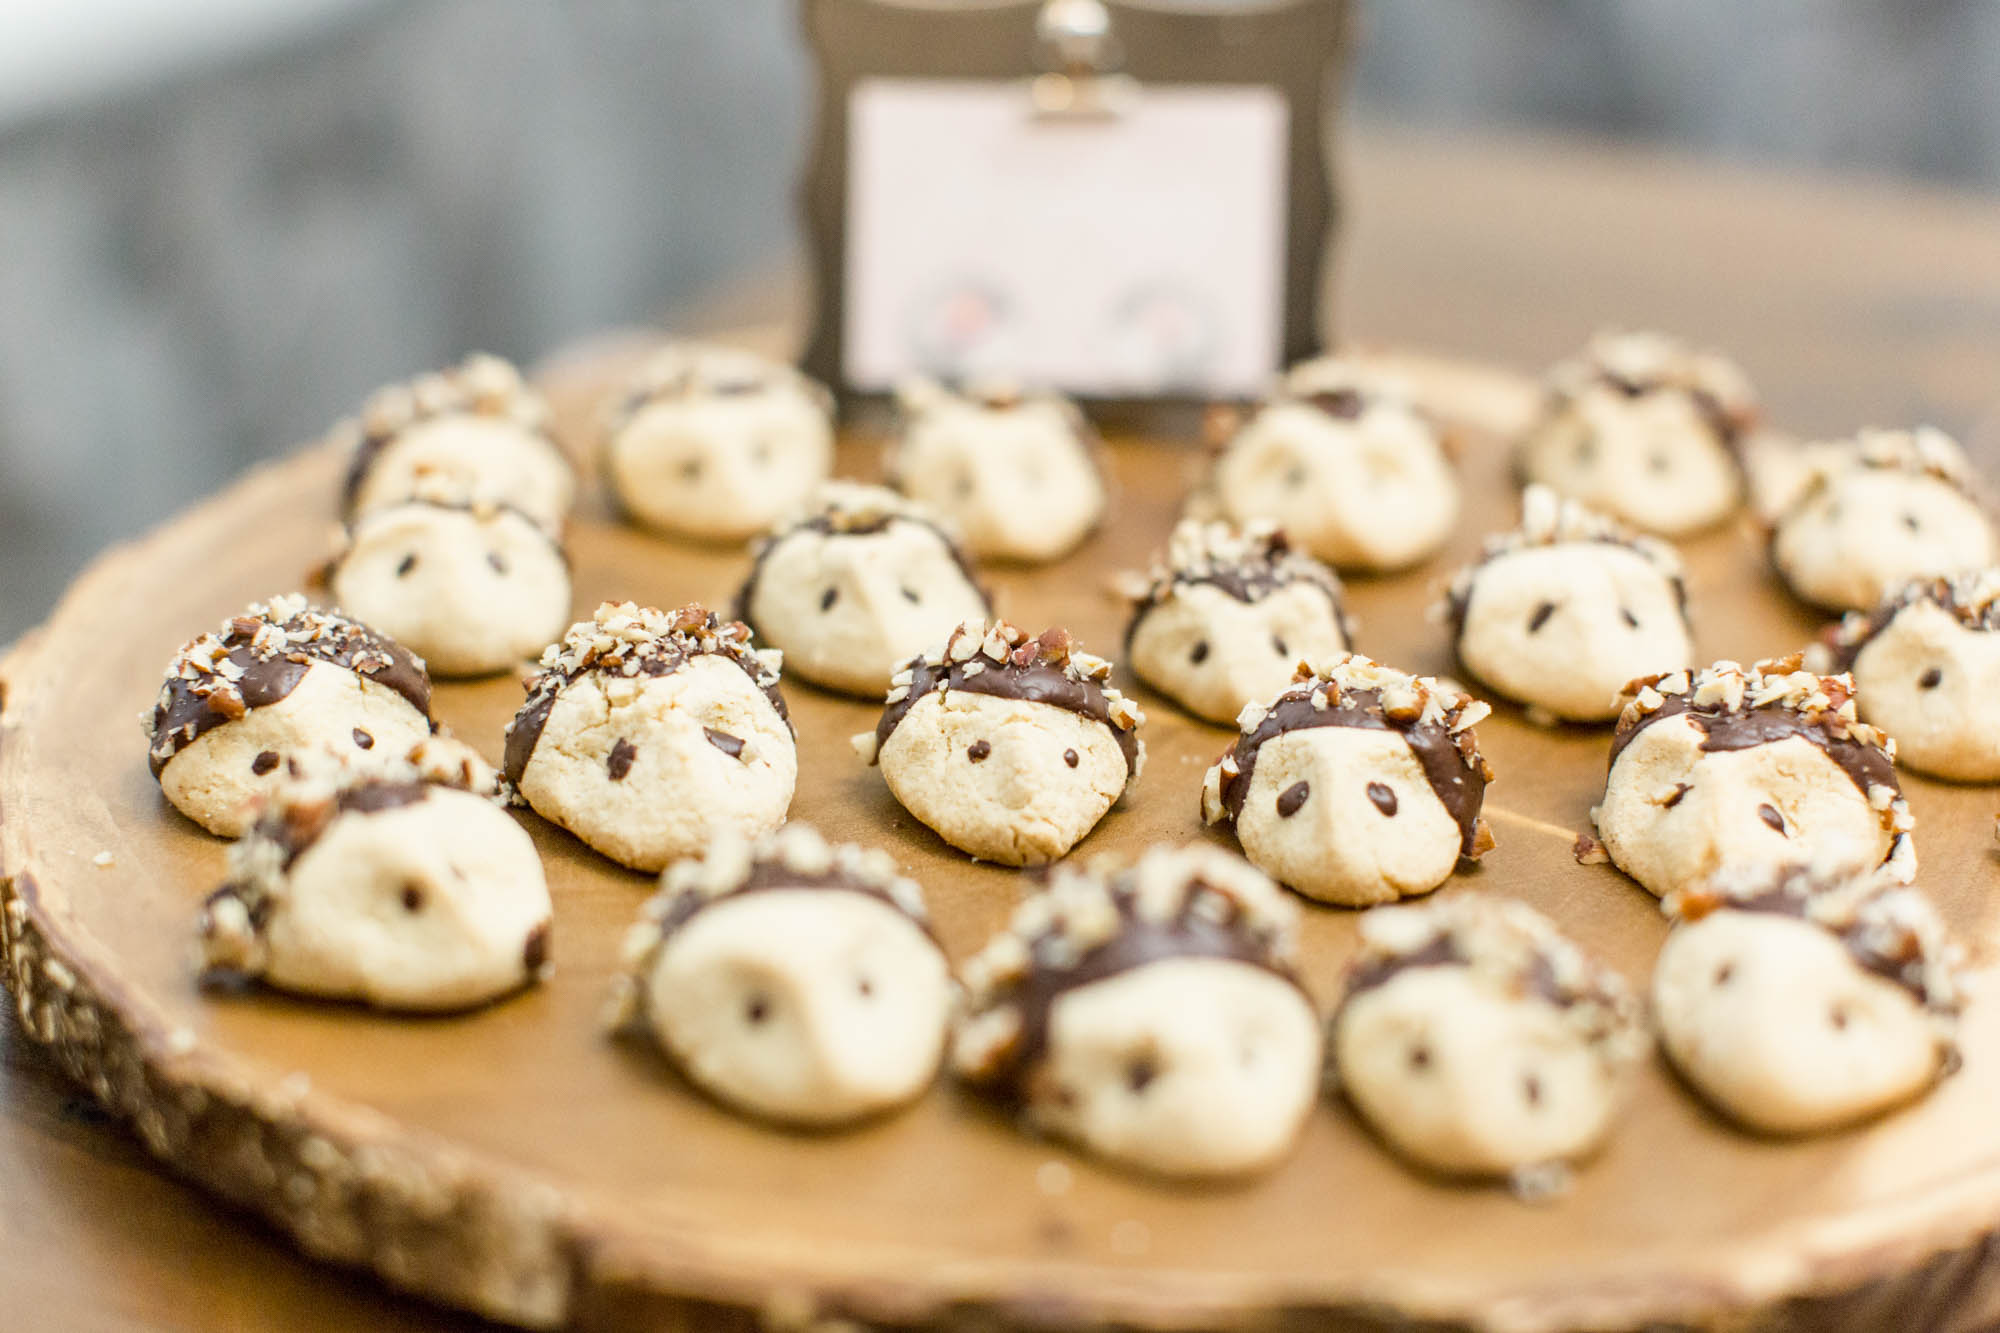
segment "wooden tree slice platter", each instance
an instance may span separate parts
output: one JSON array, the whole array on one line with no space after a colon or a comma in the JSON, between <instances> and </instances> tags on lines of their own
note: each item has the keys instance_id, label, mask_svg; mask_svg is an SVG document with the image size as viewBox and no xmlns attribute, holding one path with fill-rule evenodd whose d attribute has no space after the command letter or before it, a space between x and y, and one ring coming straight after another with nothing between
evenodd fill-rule
<instances>
[{"instance_id":1,"label":"wooden tree slice platter","mask_svg":"<svg viewBox=\"0 0 2000 1333\"><path fill-rule=\"evenodd\" d=\"M169 809L149 776L137 723L176 647L252 600L292 588L327 551L341 460L320 450L267 469L87 571L47 625L5 662L0 745L0 836L8 974L26 1028L175 1170L268 1219L305 1249L438 1299L525 1324L632 1329L747 1308L783 1324L819 1315L893 1324L1568 1328L1578 1326L1977 1327L2000 1313L1994 1237L2000 1213L2000 997L1975 1000L1964 1029L1965 1069L1922 1103L1861 1129L1799 1142L1762 1141L1725 1127L1652 1062L1608 1147L1562 1198L1540 1204L1422 1177L1392 1158L1337 1101L1316 1111L1293 1159L1265 1179L1229 1188L1178 1188L1109 1169L1021 1132L945 1082L908 1111L848 1133L800 1135L745 1122L696 1095L645 1048L606 1041L595 1024L622 934L651 886L528 815L557 900L553 981L469 1016L414 1021L261 993L213 996L195 986L189 943L198 903L221 877L225 848ZM1642 987L1666 927L1654 900L1606 866L1579 867L1570 848L1601 788L1608 743L1603 730L1535 730L1504 706L1479 730L1498 775L1488 799L1499 848L1442 892L1514 894L1540 908ZM1026 886L1021 873L968 863L904 814L846 744L877 712L791 684L802 768L794 814L835 837L885 845L927 887L944 944L961 959L1001 923ZM1441 582L1487 531L1513 522L1513 493L1494 428L1518 417L1529 388L1475 368L1413 363L1438 408L1468 422L1466 522L1446 555L1409 576L1350 582L1362 649L1399 667L1450 671L1442 631L1424 615ZM1200 467L1188 446L1122 438L1112 448L1120 498L1108 529L1061 566L992 575L1003 612L1034 629L1058 622L1115 656L1124 614L1106 588L1113 571L1143 567ZM747 556L680 546L620 525L592 500L573 529L577 608L608 598L727 605ZM1772 586L1748 523L1686 544L1701 655L1749 658L1796 648L1818 625ZM1082 847L1092 853L1209 837L1197 818L1199 778L1228 738L1142 691L1150 761L1133 794ZM1993 793L1908 778L1923 879L1968 943L1995 933ZM507 678L438 688L440 716L492 758L522 691ZM1351 913L1304 909L1306 978L1324 1003L1355 936ZM572 363L557 388L564 402L583 402L627 354ZM841 471L875 476L875 448L844 442Z\"/></svg>"}]
</instances>

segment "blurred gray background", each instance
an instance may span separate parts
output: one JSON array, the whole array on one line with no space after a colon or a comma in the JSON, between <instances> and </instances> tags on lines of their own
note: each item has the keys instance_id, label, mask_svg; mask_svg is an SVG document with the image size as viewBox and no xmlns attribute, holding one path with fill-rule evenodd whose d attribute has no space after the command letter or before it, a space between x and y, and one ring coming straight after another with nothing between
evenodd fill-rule
<instances>
[{"instance_id":1,"label":"blurred gray background","mask_svg":"<svg viewBox=\"0 0 2000 1333\"><path fill-rule=\"evenodd\" d=\"M793 193L810 87L790 0L0 0L0 644L37 621L88 555L163 518L247 465L316 435L375 385L483 348L527 361L593 329L649 321L794 247ZM2000 192L2000 3L1976 0L1372 0L1350 103L1359 118L1452 131L1517 127L1648 142L1737 160L1832 168Z\"/></svg>"}]
</instances>

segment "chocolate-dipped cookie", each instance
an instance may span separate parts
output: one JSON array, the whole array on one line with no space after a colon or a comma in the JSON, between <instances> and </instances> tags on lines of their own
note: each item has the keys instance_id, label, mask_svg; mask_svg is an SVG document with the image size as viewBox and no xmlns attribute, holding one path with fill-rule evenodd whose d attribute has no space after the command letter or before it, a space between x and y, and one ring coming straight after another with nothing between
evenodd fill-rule
<instances>
[{"instance_id":1,"label":"chocolate-dipped cookie","mask_svg":"<svg viewBox=\"0 0 2000 1333\"><path fill-rule=\"evenodd\" d=\"M214 834L240 837L255 816L254 801L281 780L286 760L323 752L367 762L398 759L431 733L430 684L423 661L387 637L334 612L311 609L303 596L291 594L257 604L182 648L169 665L155 708L145 720L151 770L171 804Z\"/></svg>"},{"instance_id":2,"label":"chocolate-dipped cookie","mask_svg":"<svg viewBox=\"0 0 2000 1333\"><path fill-rule=\"evenodd\" d=\"M1018 1111L1030 1127L1077 1143L1104 1158L1150 1172L1179 1177L1237 1176L1269 1168L1288 1151L1316 1097L1323 1050L1316 1012L1293 974L1295 910L1271 882L1238 859L1211 847L1154 848L1123 870L1099 864L1055 869L1045 889L1021 903L1009 926L961 969L968 996L952 1040L952 1067L969 1084Z\"/></svg>"},{"instance_id":3,"label":"chocolate-dipped cookie","mask_svg":"<svg viewBox=\"0 0 2000 1333\"><path fill-rule=\"evenodd\" d=\"M609 1017L614 1027L641 1026L688 1079L730 1106L779 1122L814 1125L844 1124L908 1102L929 1086L941 1059L955 990L946 956L929 931L921 893L885 852L827 843L809 827L792 824L751 844L731 835L717 840L702 858L672 865L626 942L624 969L615 980Z\"/></svg>"},{"instance_id":4,"label":"chocolate-dipped cookie","mask_svg":"<svg viewBox=\"0 0 2000 1333\"><path fill-rule=\"evenodd\" d=\"M1238 719L1240 736L1205 776L1200 810L1206 823L1232 827L1250 861L1288 887L1316 900L1363 907L1428 892L1446 880L1461 859L1477 859L1493 846L1492 835L1480 812L1491 769L1480 752L1473 726L1491 711L1487 705L1429 678L1410 676L1353 653L1299 666L1294 683L1266 704L1249 704Z\"/></svg>"},{"instance_id":5,"label":"chocolate-dipped cookie","mask_svg":"<svg viewBox=\"0 0 2000 1333\"><path fill-rule=\"evenodd\" d=\"M1731 661L1631 682L1614 735L1604 800L1593 812L1598 837L1613 863L1656 896L1691 888L1724 869L1751 870L1806 858L1836 858L1868 865L1888 864L1906 880L1914 871L1913 819L1900 791L1894 766L1895 742L1859 718L1850 677L1810 673L1796 654L1745 668Z\"/></svg>"},{"instance_id":6,"label":"chocolate-dipped cookie","mask_svg":"<svg viewBox=\"0 0 2000 1333\"><path fill-rule=\"evenodd\" d=\"M892 793L906 809L950 844L978 858L1008 865L1040 864L1062 857L1096 825L1139 773L1145 751L1137 733L1144 714L1108 682L1111 663L1081 651L1065 630L1052 629L1035 638L1007 622L961 624L940 647L916 658L894 676L878 726L853 738L860 757L879 766Z\"/></svg>"},{"instance_id":7,"label":"chocolate-dipped cookie","mask_svg":"<svg viewBox=\"0 0 2000 1333\"><path fill-rule=\"evenodd\" d=\"M1274 525L1259 520L1240 530L1228 524L1186 520L1177 525L1137 599L1125 635L1127 661L1138 678L1195 715L1214 723L1231 723L1246 704L1271 698L1290 682L1298 662L1348 651L1352 637L1338 577L1322 563L1294 550Z\"/></svg>"},{"instance_id":8,"label":"chocolate-dipped cookie","mask_svg":"<svg viewBox=\"0 0 2000 1333\"><path fill-rule=\"evenodd\" d=\"M1472 675L1499 695L1526 705L1533 719L1602 722L1617 717L1622 687L1635 678L1690 666L1693 652L1681 563L1667 544L1646 538L1538 484L1524 491L1520 528L1487 539L1478 560L1460 570L1451 584L1444 608L1458 659Z\"/></svg>"},{"instance_id":9,"label":"chocolate-dipped cookie","mask_svg":"<svg viewBox=\"0 0 2000 1333\"><path fill-rule=\"evenodd\" d=\"M821 486L803 512L780 522L755 550L751 571L737 598L737 615L764 641L784 651L787 671L828 689L880 698L896 670L926 647L943 639L958 623L986 618L992 609L958 543L928 511L886 488L836 481Z\"/></svg>"},{"instance_id":10,"label":"chocolate-dipped cookie","mask_svg":"<svg viewBox=\"0 0 2000 1333\"><path fill-rule=\"evenodd\" d=\"M628 514L651 528L699 540L735 543L756 534L799 506L831 469L833 458L832 397L824 387L789 366L740 349L680 340L655 352L604 409L604 468L614 493Z\"/></svg>"},{"instance_id":11,"label":"chocolate-dipped cookie","mask_svg":"<svg viewBox=\"0 0 2000 1333\"><path fill-rule=\"evenodd\" d=\"M722 621L696 603L672 612L607 602L544 652L539 673L527 682L527 699L506 730L504 774L527 805L615 861L639 871L657 871L674 859L695 854L724 832L755 838L784 822L798 770L794 736L779 686L779 653L755 649L747 626Z\"/></svg>"}]
</instances>

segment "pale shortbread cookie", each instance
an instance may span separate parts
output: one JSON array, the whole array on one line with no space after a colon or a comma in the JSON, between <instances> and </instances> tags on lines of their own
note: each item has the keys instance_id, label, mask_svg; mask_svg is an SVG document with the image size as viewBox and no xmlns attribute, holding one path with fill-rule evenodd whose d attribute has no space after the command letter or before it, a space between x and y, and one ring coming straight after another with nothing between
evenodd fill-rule
<instances>
[{"instance_id":1,"label":"pale shortbread cookie","mask_svg":"<svg viewBox=\"0 0 2000 1333\"><path fill-rule=\"evenodd\" d=\"M527 805L608 857L635 870L655 872L677 858L696 854L722 834L757 837L783 823L798 775L794 736L779 688L779 654L753 648L749 630L692 604L673 613L606 602L546 651L521 709L507 728L504 773Z\"/></svg>"},{"instance_id":2,"label":"pale shortbread cookie","mask_svg":"<svg viewBox=\"0 0 2000 1333\"><path fill-rule=\"evenodd\" d=\"M955 540L928 511L885 488L835 481L820 487L803 513L782 521L756 549L751 571L737 598L737 613L761 639L784 652L787 672L832 690L880 698L896 670L963 622L985 619L992 607Z\"/></svg>"},{"instance_id":3,"label":"pale shortbread cookie","mask_svg":"<svg viewBox=\"0 0 2000 1333\"><path fill-rule=\"evenodd\" d=\"M780 1122L813 1125L845 1124L908 1102L928 1088L942 1057L955 989L946 955L928 930L921 893L885 852L827 843L812 829L794 823L752 845L732 835L718 839L702 859L676 862L627 938L624 969L615 980L609 1018L613 1027L641 1026L692 1082L731 1107Z\"/></svg>"},{"instance_id":4,"label":"pale shortbread cookie","mask_svg":"<svg viewBox=\"0 0 2000 1333\"><path fill-rule=\"evenodd\" d=\"M547 972L552 908L542 866L531 839L491 797L427 781L407 765L365 774L348 767L304 765L302 775L279 786L248 835L231 849L229 881L205 903L198 932L206 971L256 978L277 989L405 1011L445 1011L477 1006L539 979Z\"/></svg>"},{"instance_id":5,"label":"pale shortbread cookie","mask_svg":"<svg viewBox=\"0 0 2000 1333\"><path fill-rule=\"evenodd\" d=\"M336 425L331 438L352 456L344 490L344 512L350 520L384 505L400 503L426 485L444 485L463 496L518 508L549 528L559 528L575 498L575 476L571 463L549 434L547 403L523 382L514 366L498 358L479 353L457 367L377 390L358 417Z\"/></svg>"},{"instance_id":6,"label":"pale shortbread cookie","mask_svg":"<svg viewBox=\"0 0 2000 1333\"><path fill-rule=\"evenodd\" d=\"M1736 511L1745 493L1739 450L1759 415L1754 392L1740 369L1725 357L1652 332L1605 332L1594 337L1579 356L1556 365L1547 376L1547 407L1522 440L1521 467L1524 477L1642 529L1672 537L1712 526Z\"/></svg>"},{"instance_id":7,"label":"pale shortbread cookie","mask_svg":"<svg viewBox=\"0 0 2000 1333\"><path fill-rule=\"evenodd\" d=\"M1451 1176L1508 1177L1523 1191L1544 1191L1557 1184L1567 1166L1593 1152L1607 1135L1646 1043L1635 1003L1621 979L1589 959L1545 919L1521 902L1461 895L1417 906L1378 908L1361 918L1361 949L1350 966L1327 1038L1339 1087L1361 1116L1395 1150L1417 1164Z\"/></svg>"},{"instance_id":8,"label":"pale shortbread cookie","mask_svg":"<svg viewBox=\"0 0 2000 1333\"><path fill-rule=\"evenodd\" d=\"M1391 571L1408 567L1431 556L1449 536L1460 511L1460 490L1438 427L1414 405L1405 386L1333 356L1298 365L1228 442L1213 468L1206 497L1223 517L1240 524L1256 520L1274 521L1302 550L1342 570Z\"/></svg>"},{"instance_id":9,"label":"pale shortbread cookie","mask_svg":"<svg viewBox=\"0 0 2000 1333\"><path fill-rule=\"evenodd\" d=\"M1248 704L1239 718L1239 738L1205 776L1201 809L1207 824L1232 826L1248 858L1272 877L1307 897L1347 906L1365 906L1429 892L1447 879L1461 859L1477 859L1493 846L1492 834L1479 812L1492 771L1480 753L1473 725L1491 711L1487 705L1429 678L1409 676L1352 653L1300 666L1294 683L1267 704Z\"/></svg>"},{"instance_id":10,"label":"pale shortbread cookie","mask_svg":"<svg viewBox=\"0 0 2000 1333\"><path fill-rule=\"evenodd\" d=\"M431 734L430 685L423 662L394 641L337 613L314 610L296 593L259 604L185 646L170 664L155 708L144 718L151 769L171 804L211 832L230 839L242 835L255 817L255 800L283 779L286 761L321 753L383 763L398 759Z\"/></svg>"},{"instance_id":11,"label":"pale shortbread cookie","mask_svg":"<svg viewBox=\"0 0 2000 1333\"><path fill-rule=\"evenodd\" d=\"M898 389L903 423L885 458L890 484L945 517L976 557L1030 563L1053 561L1071 550L1102 521L1109 494L1095 458L1097 437L1073 403L1054 394L1024 394L988 387L959 395L925 380Z\"/></svg>"},{"instance_id":12,"label":"pale shortbread cookie","mask_svg":"<svg viewBox=\"0 0 2000 1333\"><path fill-rule=\"evenodd\" d=\"M1270 881L1232 855L1210 847L1154 848L1125 869L1098 863L1056 869L1044 890L1023 901L1009 926L961 969L968 996L953 1037L952 1066L970 1084L1020 1111L1027 1125L1130 1167L1175 1177L1239 1176L1274 1166L1289 1150L1317 1097L1323 1046L1314 1007L1294 976L1296 911Z\"/></svg>"},{"instance_id":13,"label":"pale shortbread cookie","mask_svg":"<svg viewBox=\"0 0 2000 1333\"><path fill-rule=\"evenodd\" d=\"M1658 897L1696 886L1723 870L1751 871L1815 856L1890 867L1905 880L1914 873L1913 820L1894 769L1895 743L1880 730L1859 720L1850 677L1812 674L1796 655L1743 667L1731 661L1633 682L1617 725L1603 802L1592 812L1599 840L1616 866Z\"/></svg>"},{"instance_id":14,"label":"pale shortbread cookie","mask_svg":"<svg viewBox=\"0 0 2000 1333\"><path fill-rule=\"evenodd\" d=\"M1479 560L1461 570L1451 584L1445 608L1459 659L1469 672L1500 695L1529 706L1532 715L1579 722L1609 721L1618 715L1622 687L1635 678L1690 666L1693 654L1682 568L1673 550L1662 542L1641 536L1541 486L1531 484L1524 493L1521 528L1487 539Z\"/></svg>"},{"instance_id":15,"label":"pale shortbread cookie","mask_svg":"<svg viewBox=\"0 0 2000 1333\"><path fill-rule=\"evenodd\" d=\"M1043 864L1063 856L1093 828L1138 775L1145 751L1137 733L1144 714L1108 682L1111 663L1079 650L1064 630L1052 629L1035 638L1005 621L956 627L944 644L913 660L894 677L876 730L853 737L857 754L880 767L891 792L906 809L950 844L978 858L1008 865Z\"/></svg>"},{"instance_id":16,"label":"pale shortbread cookie","mask_svg":"<svg viewBox=\"0 0 2000 1333\"><path fill-rule=\"evenodd\" d=\"M797 507L830 472L833 460L832 398L825 388L791 367L733 347L683 341L668 344L648 360L604 412L605 470L615 494L628 513L649 527L700 540L735 543L760 532Z\"/></svg>"},{"instance_id":17,"label":"pale shortbread cookie","mask_svg":"<svg viewBox=\"0 0 2000 1333\"><path fill-rule=\"evenodd\" d=\"M1911 579L1956 575L2000 562L2000 550L1990 518L1974 494L1973 473L1959 445L1941 431L1926 427L1911 431L1865 431L1849 443L1808 446L1809 477L1773 528L1770 551L1773 568L1800 599L1834 611L1867 610Z\"/></svg>"},{"instance_id":18,"label":"pale shortbread cookie","mask_svg":"<svg viewBox=\"0 0 2000 1333\"><path fill-rule=\"evenodd\" d=\"M1663 1046L1677 1070L1705 1099L1745 1127L1776 1134L1812 1133L1863 1120L1921 1094L1957 1066L1954 1038L1962 996L1957 954L1927 897L1883 872L1823 863L1733 871L1669 899L1665 907L1679 922L1658 955L1653 978L1653 1007Z\"/></svg>"},{"instance_id":19,"label":"pale shortbread cookie","mask_svg":"<svg viewBox=\"0 0 2000 1333\"><path fill-rule=\"evenodd\" d=\"M524 512L510 506L447 497L450 493L427 489L407 500L368 511L348 528L343 546L327 569L328 587L344 610L420 654L433 676L466 677L496 673L534 658L569 623L571 588L568 563L557 536Z\"/></svg>"},{"instance_id":20,"label":"pale shortbread cookie","mask_svg":"<svg viewBox=\"0 0 2000 1333\"><path fill-rule=\"evenodd\" d=\"M1221 724L1231 723L1246 704L1271 698L1288 685L1300 660L1329 657L1353 647L1340 581L1324 564L1291 550L1285 537L1267 522L1255 522L1240 530L1226 524L1185 520L1175 527L1163 557L1154 564L1138 597L1126 633L1126 658L1139 679L1199 717Z\"/></svg>"},{"instance_id":21,"label":"pale shortbread cookie","mask_svg":"<svg viewBox=\"0 0 2000 1333\"><path fill-rule=\"evenodd\" d=\"M2000 631L2000 569L1989 568L1950 578L1916 580L1895 592L1871 612L1851 612L1832 632L1823 653L1828 667L1852 673L1861 717L1895 737L1898 764L1955 782L2000 782Z\"/></svg>"}]
</instances>

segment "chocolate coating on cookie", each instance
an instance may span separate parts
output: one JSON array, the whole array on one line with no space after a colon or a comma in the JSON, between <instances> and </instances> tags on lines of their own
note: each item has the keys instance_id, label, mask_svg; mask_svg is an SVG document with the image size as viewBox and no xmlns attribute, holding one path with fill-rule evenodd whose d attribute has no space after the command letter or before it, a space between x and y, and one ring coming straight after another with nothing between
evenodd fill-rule
<instances>
[{"instance_id":1,"label":"chocolate coating on cookie","mask_svg":"<svg viewBox=\"0 0 2000 1333\"><path fill-rule=\"evenodd\" d=\"M1685 394L1719 442L1735 452L1761 415L1752 388L1740 369L1718 353L1699 351L1665 334L1636 332L1606 332L1595 335L1579 357L1559 364L1550 372L1548 390L1557 400L1572 400L1592 385L1603 385L1630 399L1663 393Z\"/></svg>"},{"instance_id":2,"label":"chocolate coating on cookie","mask_svg":"<svg viewBox=\"0 0 2000 1333\"><path fill-rule=\"evenodd\" d=\"M1922 578L1911 581L1887 597L1873 611L1849 613L1826 633L1827 662L1835 671L1851 671L1861 652L1887 629L1897 616L1911 607L1928 604L1939 608L1967 630L1982 632L2000 631L2000 570L1978 570L1951 577Z\"/></svg>"},{"instance_id":3,"label":"chocolate coating on cookie","mask_svg":"<svg viewBox=\"0 0 2000 1333\"><path fill-rule=\"evenodd\" d=\"M1163 557L1148 573L1146 587L1136 600L1124 636L1129 657L1133 638L1144 618L1183 587L1212 586L1240 603L1255 603L1281 588L1303 584L1324 594L1344 641L1352 643L1353 630L1345 609L1343 588L1337 575L1324 564L1296 550L1274 523L1255 520L1238 529L1226 524L1186 520L1175 527Z\"/></svg>"}]
</instances>

